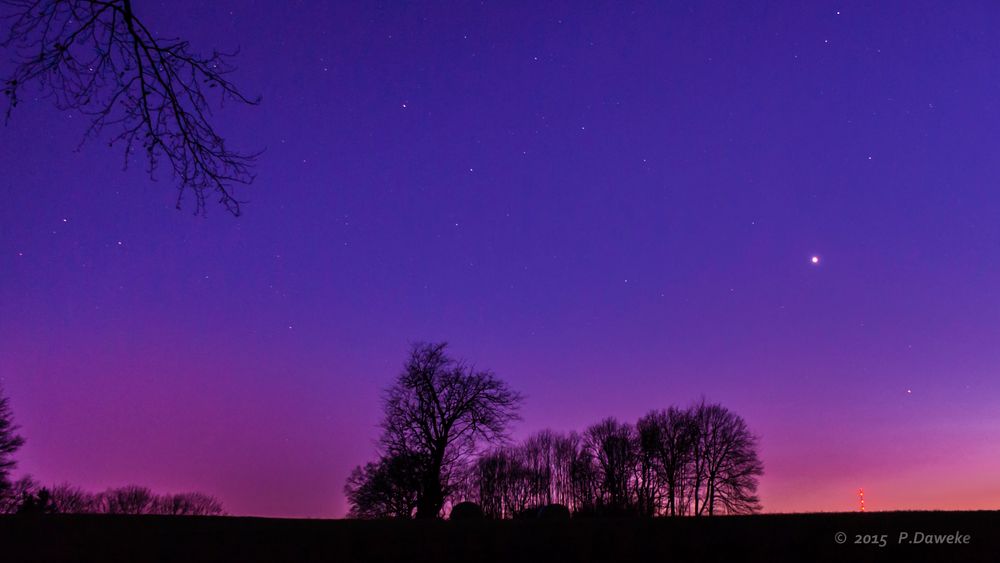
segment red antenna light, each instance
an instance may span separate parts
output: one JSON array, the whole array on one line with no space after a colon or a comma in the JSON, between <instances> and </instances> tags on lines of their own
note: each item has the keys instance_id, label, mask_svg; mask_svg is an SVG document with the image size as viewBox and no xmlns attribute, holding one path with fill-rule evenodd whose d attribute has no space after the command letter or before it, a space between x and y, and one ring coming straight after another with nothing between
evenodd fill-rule
<instances>
[{"instance_id":1,"label":"red antenna light","mask_svg":"<svg viewBox=\"0 0 1000 563\"><path fill-rule=\"evenodd\" d=\"M865 512L864 493L863 488L859 488L858 490L859 506L859 511L861 512Z\"/></svg>"}]
</instances>

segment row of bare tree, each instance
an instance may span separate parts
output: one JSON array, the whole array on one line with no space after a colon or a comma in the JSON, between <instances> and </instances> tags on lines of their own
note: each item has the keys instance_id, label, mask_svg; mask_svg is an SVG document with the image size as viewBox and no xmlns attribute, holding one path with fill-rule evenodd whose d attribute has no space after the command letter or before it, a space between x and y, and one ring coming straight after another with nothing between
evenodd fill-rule
<instances>
[{"instance_id":1,"label":"row of bare tree","mask_svg":"<svg viewBox=\"0 0 1000 563\"><path fill-rule=\"evenodd\" d=\"M0 513L55 513L78 514L86 513L138 515L145 514L174 515L224 515L223 506L219 500L206 494L195 492L171 494L156 494L146 487L133 485L114 488L98 493L91 493L71 484L62 484L52 487L42 487L29 476L14 481L4 495L0 495Z\"/></svg>"},{"instance_id":2,"label":"row of bare tree","mask_svg":"<svg viewBox=\"0 0 1000 563\"><path fill-rule=\"evenodd\" d=\"M577 514L630 514L646 516L711 515L721 513L750 513L761 509L756 489L763 467L756 453L757 441L742 418L722 406L702 402L687 409L672 408L648 413L633 425L609 418L591 426L581 434L574 432L563 434L545 430L516 445L494 448L477 459L471 469L461 493L464 498L478 502L487 517L506 518L535 513L539 507L561 503Z\"/></svg>"},{"instance_id":3,"label":"row of bare tree","mask_svg":"<svg viewBox=\"0 0 1000 563\"><path fill-rule=\"evenodd\" d=\"M0 514L87 513L122 514L203 515L223 515L224 511L221 502L212 496L196 492L173 494L155 494L149 488L133 485L109 489L100 493L91 493L73 485L63 484L52 487L43 487L30 476L24 476L16 480L11 481L11 473L16 464L13 456L26 442L18 433L7 397L0 391Z\"/></svg>"},{"instance_id":4,"label":"row of bare tree","mask_svg":"<svg viewBox=\"0 0 1000 563\"><path fill-rule=\"evenodd\" d=\"M355 468L344 487L350 506L350 518L439 518L447 505L469 500L478 504L486 517L507 518L537 511L542 506L560 504L576 514L688 515L749 513L761 509L756 489L764 468L757 454L757 440L741 417L722 406L703 401L686 409L672 408L650 412L634 425L607 418L580 434L543 431L514 446L509 444L507 432L510 422L515 421L522 398L489 370L478 370L445 354L446 344L415 344L398 380L384 394L383 436L379 439L377 460Z\"/></svg>"}]
</instances>

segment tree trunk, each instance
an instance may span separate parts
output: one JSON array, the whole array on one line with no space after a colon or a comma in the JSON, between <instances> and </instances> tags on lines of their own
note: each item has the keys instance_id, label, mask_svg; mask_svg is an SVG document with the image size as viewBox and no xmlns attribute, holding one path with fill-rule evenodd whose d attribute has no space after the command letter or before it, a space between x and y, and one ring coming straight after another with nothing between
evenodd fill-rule
<instances>
[{"instance_id":1,"label":"tree trunk","mask_svg":"<svg viewBox=\"0 0 1000 563\"><path fill-rule=\"evenodd\" d=\"M428 467L423 479L422 491L417 503L417 511L415 517L418 519L433 519L438 518L444 503L444 497L441 479L441 470L443 462L443 453L435 455Z\"/></svg>"}]
</instances>

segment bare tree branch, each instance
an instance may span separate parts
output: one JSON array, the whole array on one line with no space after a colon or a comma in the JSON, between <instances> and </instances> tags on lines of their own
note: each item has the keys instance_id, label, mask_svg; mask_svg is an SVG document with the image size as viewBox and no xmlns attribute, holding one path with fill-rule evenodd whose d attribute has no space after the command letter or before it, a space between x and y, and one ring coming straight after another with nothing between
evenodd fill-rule
<instances>
[{"instance_id":1,"label":"bare tree branch","mask_svg":"<svg viewBox=\"0 0 1000 563\"><path fill-rule=\"evenodd\" d=\"M11 28L1 45L14 51L17 65L3 82L3 93L8 97L7 120L21 99L23 90L33 84L60 109L79 111L92 119L81 143L109 131L108 145L123 144L126 168L131 157L140 147L145 153L150 176L165 165L178 183L177 208L181 208L185 194L193 193L196 213L204 213L208 196L213 196L234 215L240 215L240 202L233 193L235 187L253 182L252 166L260 153L244 153L230 150L212 125L208 90L216 90L220 105L227 100L249 105L257 105L261 99L246 97L227 77L236 69L230 62L236 53L213 52L207 56L196 54L186 40L157 37L134 12L132 0L2 0L2 17Z\"/></svg>"}]
</instances>

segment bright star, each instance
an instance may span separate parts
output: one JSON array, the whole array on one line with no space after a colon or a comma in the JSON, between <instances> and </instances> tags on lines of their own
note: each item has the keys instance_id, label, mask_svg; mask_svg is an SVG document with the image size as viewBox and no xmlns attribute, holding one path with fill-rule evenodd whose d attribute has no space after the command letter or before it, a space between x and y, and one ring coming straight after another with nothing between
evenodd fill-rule
<instances>
[{"instance_id":1,"label":"bright star","mask_svg":"<svg viewBox=\"0 0 1000 563\"><path fill-rule=\"evenodd\" d=\"M819 257L817 256L812 256L811 259L811 263L814 264L818 264L819 262Z\"/></svg>"}]
</instances>

